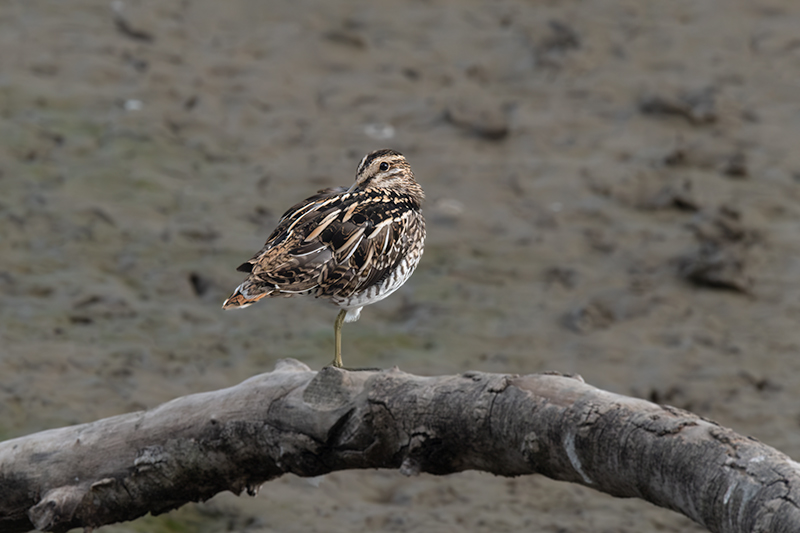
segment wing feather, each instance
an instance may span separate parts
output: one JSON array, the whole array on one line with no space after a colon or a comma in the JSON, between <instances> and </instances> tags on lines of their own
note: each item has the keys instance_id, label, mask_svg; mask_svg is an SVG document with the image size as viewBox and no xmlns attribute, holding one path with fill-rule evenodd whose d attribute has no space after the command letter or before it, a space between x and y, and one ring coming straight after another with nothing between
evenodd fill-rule
<instances>
[{"instance_id":1,"label":"wing feather","mask_svg":"<svg viewBox=\"0 0 800 533\"><path fill-rule=\"evenodd\" d=\"M294 206L284 214L262 249L240 268L250 266L250 274L242 285L249 298L313 293L322 298L346 298L365 289L389 275L400 263L410 249L409 232L424 231L424 223L420 214L401 196L379 191L365 191L349 192L344 188L324 190Z\"/></svg>"}]
</instances>

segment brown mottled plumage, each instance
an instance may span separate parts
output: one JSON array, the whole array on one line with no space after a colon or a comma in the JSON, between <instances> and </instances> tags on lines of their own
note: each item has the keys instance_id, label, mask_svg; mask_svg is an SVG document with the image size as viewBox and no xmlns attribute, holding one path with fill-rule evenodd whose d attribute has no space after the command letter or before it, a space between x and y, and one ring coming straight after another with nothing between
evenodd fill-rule
<instances>
[{"instance_id":1,"label":"brown mottled plumage","mask_svg":"<svg viewBox=\"0 0 800 533\"><path fill-rule=\"evenodd\" d=\"M335 323L335 357L332 364L341 368L341 325L358 319L363 306L382 300L400 287L413 273L423 252L426 229L420 209L424 194L402 153L385 149L370 153L362 160L357 170L355 184L348 189L343 187L323 190L294 206L285 213L261 250L236 270L250 273L245 280L223 304L224 309L249 306L262 298L311 294L330 300L341 309Z\"/></svg>"}]
</instances>

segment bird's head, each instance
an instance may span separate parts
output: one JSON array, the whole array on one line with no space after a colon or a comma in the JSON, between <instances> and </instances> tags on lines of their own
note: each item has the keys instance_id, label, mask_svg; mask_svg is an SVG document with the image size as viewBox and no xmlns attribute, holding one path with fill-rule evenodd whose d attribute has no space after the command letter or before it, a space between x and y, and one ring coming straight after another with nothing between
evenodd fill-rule
<instances>
[{"instance_id":1,"label":"bird's head","mask_svg":"<svg viewBox=\"0 0 800 533\"><path fill-rule=\"evenodd\" d=\"M415 179L410 166L403 155L391 149L383 149L372 152L364 157L358 167L356 174L356 181L349 191L376 189L389 189L408 194L415 197L420 203L424 196L424 192Z\"/></svg>"}]
</instances>

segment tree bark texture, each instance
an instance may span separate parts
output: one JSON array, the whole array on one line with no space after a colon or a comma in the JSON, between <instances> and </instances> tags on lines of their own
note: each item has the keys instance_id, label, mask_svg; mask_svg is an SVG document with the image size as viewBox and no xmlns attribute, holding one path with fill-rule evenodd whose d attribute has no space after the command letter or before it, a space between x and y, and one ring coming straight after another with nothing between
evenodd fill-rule
<instances>
[{"instance_id":1,"label":"tree bark texture","mask_svg":"<svg viewBox=\"0 0 800 533\"><path fill-rule=\"evenodd\" d=\"M579 377L547 374L520 376L472 372L456 376L422 377L397 371L350 371L328 367L316 373L296 360L282 360L272 373L259 375L229 389L181 397L153 409L39 433L0 443L0 532L17 532L35 529L58 532L134 519L148 512L161 513L191 501L204 500L223 490L254 493L261 484L289 472L302 476L318 476L332 471L361 468L398 468L408 476L421 472L446 474L467 470L481 470L504 476L541 474L557 480L578 483L618 497L636 497L682 513L715 532L800 532L800 466L781 452L685 411L603 391L585 384Z\"/></svg>"}]
</instances>

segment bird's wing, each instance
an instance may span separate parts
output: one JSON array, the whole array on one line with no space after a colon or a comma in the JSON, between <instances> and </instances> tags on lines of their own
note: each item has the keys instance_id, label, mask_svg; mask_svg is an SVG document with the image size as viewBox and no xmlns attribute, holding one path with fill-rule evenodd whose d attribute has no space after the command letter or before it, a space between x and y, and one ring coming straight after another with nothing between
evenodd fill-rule
<instances>
[{"instance_id":1,"label":"bird's wing","mask_svg":"<svg viewBox=\"0 0 800 533\"><path fill-rule=\"evenodd\" d=\"M238 267L236 270L251 273L244 284L251 294L268 292L270 296L280 294L288 296L310 292L316 288L316 270L332 257L332 253L319 243L306 238L332 214L339 210L337 206L341 201L341 196L348 189L342 187L322 190L292 207L284 213L276 227L260 251L249 260Z\"/></svg>"},{"instance_id":2,"label":"bird's wing","mask_svg":"<svg viewBox=\"0 0 800 533\"><path fill-rule=\"evenodd\" d=\"M338 297L345 298L378 282L392 271L408 252L415 232L424 231L424 223L421 216L404 197L376 191L362 191L349 193L343 188L325 190L293 207L284 215L262 250L246 263L240 266L239 270L250 272L248 290L251 295L261 288L272 295L315 294L320 297Z\"/></svg>"},{"instance_id":3,"label":"bird's wing","mask_svg":"<svg viewBox=\"0 0 800 533\"><path fill-rule=\"evenodd\" d=\"M351 205L340 218L320 235L320 241L329 246L334 255L326 262L320 274L321 291L320 296L333 296L346 298L379 282L394 270L410 250L416 232L424 232L424 221L419 213L404 196L392 195L378 191L364 192L357 203Z\"/></svg>"}]
</instances>

